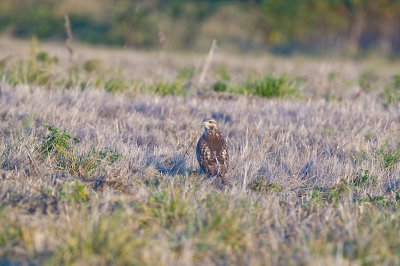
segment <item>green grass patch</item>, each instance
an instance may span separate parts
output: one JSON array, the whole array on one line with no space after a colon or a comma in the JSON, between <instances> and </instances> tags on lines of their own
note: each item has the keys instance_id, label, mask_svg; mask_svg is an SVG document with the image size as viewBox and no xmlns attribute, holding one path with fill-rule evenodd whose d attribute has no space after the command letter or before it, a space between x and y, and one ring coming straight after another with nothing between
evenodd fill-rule
<instances>
[{"instance_id":1,"label":"green grass patch","mask_svg":"<svg viewBox=\"0 0 400 266\"><path fill-rule=\"evenodd\" d=\"M2 60L1 72L6 76L6 81L12 85L23 84L32 84L42 86L50 86L56 82L57 78L54 72L54 67L58 62L58 58L50 56L47 52L39 50L38 41L33 37L31 47L31 52L29 58L25 60L18 60L14 65L7 69L7 64L9 60L6 58Z\"/></svg>"},{"instance_id":2,"label":"green grass patch","mask_svg":"<svg viewBox=\"0 0 400 266\"><path fill-rule=\"evenodd\" d=\"M382 164L385 169L391 170L398 166L398 165L400 161L400 143L398 143L396 147L391 147L393 146L389 145L390 137L388 137L380 148L377 152L377 155L378 159Z\"/></svg>"},{"instance_id":3,"label":"green grass patch","mask_svg":"<svg viewBox=\"0 0 400 266\"><path fill-rule=\"evenodd\" d=\"M341 179L337 184L331 187L314 187L312 191L308 192L308 197L311 201L306 201L302 203L304 207L308 208L313 205L320 206L324 204L332 204L336 205L343 201L347 197L351 191L351 187L346 179Z\"/></svg>"},{"instance_id":4,"label":"green grass patch","mask_svg":"<svg viewBox=\"0 0 400 266\"><path fill-rule=\"evenodd\" d=\"M104 85L104 89L108 92L114 93L117 92L122 92L128 90L129 86L130 86L128 82L125 79L118 76L114 76L116 77L112 77L106 81L105 81Z\"/></svg>"},{"instance_id":5,"label":"green grass patch","mask_svg":"<svg viewBox=\"0 0 400 266\"><path fill-rule=\"evenodd\" d=\"M267 182L263 177L258 177L258 178L248 185L248 188L254 191L259 192L280 192L282 189L280 185L279 184Z\"/></svg>"},{"instance_id":6,"label":"green grass patch","mask_svg":"<svg viewBox=\"0 0 400 266\"><path fill-rule=\"evenodd\" d=\"M77 146L80 140L71 134L64 130L61 130L51 125L44 125L44 127L50 131L50 134L42 138L42 141L37 149L40 158L43 160L49 157L53 163L56 169L62 170L74 175L89 177L93 175L94 171L103 165L111 165L117 161L122 155L112 148L108 147L100 149L93 147L87 152L79 150Z\"/></svg>"},{"instance_id":7,"label":"green grass patch","mask_svg":"<svg viewBox=\"0 0 400 266\"><path fill-rule=\"evenodd\" d=\"M385 86L382 93L381 92L381 97L384 101L384 104L386 107L392 104L397 103L400 101L400 74L398 74L393 77L391 82Z\"/></svg>"},{"instance_id":8,"label":"green grass patch","mask_svg":"<svg viewBox=\"0 0 400 266\"><path fill-rule=\"evenodd\" d=\"M358 187L372 186L376 184L378 176L371 174L369 170L367 169L365 170L361 169L356 175L354 179L351 181L351 185Z\"/></svg>"},{"instance_id":9,"label":"green grass patch","mask_svg":"<svg viewBox=\"0 0 400 266\"><path fill-rule=\"evenodd\" d=\"M31 84L51 88L56 85L67 89L77 87L83 90L92 87L102 89L110 93L125 93L133 96L139 93L149 93L163 95L184 96L188 94L194 77L196 73L194 68L183 68L177 69L177 77L173 79L156 80L150 83L145 84L137 80L131 80L124 77L121 70L115 71L106 67L101 60L95 59L88 59L82 63L76 62L66 69L58 65L58 57L50 56L47 52L40 50L37 40L33 37L31 48L31 54L28 59L20 60L15 63L10 63L10 57L4 58L0 61L0 73L8 83L13 85L24 84ZM219 93L225 92L269 98L295 98L300 96L301 91L305 84L304 80L297 78L291 78L287 75L268 74L262 78L250 78L243 82L238 84L232 83L230 74L227 67L223 65L218 68L215 73L217 81L210 86L212 90Z\"/></svg>"},{"instance_id":10,"label":"green grass patch","mask_svg":"<svg viewBox=\"0 0 400 266\"><path fill-rule=\"evenodd\" d=\"M23 233L21 227L19 223L8 218L6 213L4 207L0 207L0 247L12 247L18 245L21 241L23 237Z\"/></svg>"},{"instance_id":11,"label":"green grass patch","mask_svg":"<svg viewBox=\"0 0 400 266\"><path fill-rule=\"evenodd\" d=\"M73 142L78 143L80 142L80 139L76 137L64 130L61 130L52 125L45 124L43 125L50 133L42 138L41 144L38 150L42 158L46 158L51 155L58 157L62 156L67 151L71 150L73 146Z\"/></svg>"},{"instance_id":12,"label":"green grass patch","mask_svg":"<svg viewBox=\"0 0 400 266\"><path fill-rule=\"evenodd\" d=\"M216 79L218 80L214 83L213 83L211 88L215 91L218 92L227 92L230 85L231 80L231 76L227 66L226 65L222 65L218 67L215 74L216 74Z\"/></svg>"},{"instance_id":13,"label":"green grass patch","mask_svg":"<svg viewBox=\"0 0 400 266\"><path fill-rule=\"evenodd\" d=\"M246 207L250 203L232 199L229 195L220 195L206 194L203 200L196 198L193 191L184 194L181 188L169 188L165 187L158 191L154 191L146 200L132 203L133 209L120 208L109 214L102 214L98 217L88 217L84 220L78 221L71 231L66 232L61 235L61 244L53 254L50 260L53 265L81 263L90 263L94 258L98 258L98 263L104 265L117 262L117 264L146 264L160 261L166 253L173 258L177 258L182 255L187 241L191 241L191 250L190 259L196 262L200 262L206 258L216 261L235 252L243 252L247 243L246 236L246 225L251 222L255 222L255 217ZM156 246L161 247L153 249L151 257L146 256L147 252ZM235 260L234 256L224 258L230 261Z\"/></svg>"},{"instance_id":14,"label":"green grass patch","mask_svg":"<svg viewBox=\"0 0 400 266\"><path fill-rule=\"evenodd\" d=\"M65 201L71 204L81 203L84 202L88 201L90 197L90 193L89 189L83 182L79 180L74 180L76 181L66 182L62 184L60 192L59 191L60 197L60 202L65 202Z\"/></svg>"},{"instance_id":15,"label":"green grass patch","mask_svg":"<svg viewBox=\"0 0 400 266\"><path fill-rule=\"evenodd\" d=\"M169 95L182 96L185 94L185 87L183 83L177 81L173 82L169 81L159 81L154 84L148 86L146 91L149 92L162 95L163 96Z\"/></svg>"},{"instance_id":16,"label":"green grass patch","mask_svg":"<svg viewBox=\"0 0 400 266\"><path fill-rule=\"evenodd\" d=\"M376 89L379 80L379 76L371 70L369 70L361 73L358 79L358 84L363 91L369 92L375 89Z\"/></svg>"},{"instance_id":17,"label":"green grass patch","mask_svg":"<svg viewBox=\"0 0 400 266\"><path fill-rule=\"evenodd\" d=\"M226 92L228 90L228 86L229 86L226 82L219 80L217 81L212 85L212 89L217 92Z\"/></svg>"},{"instance_id":18,"label":"green grass patch","mask_svg":"<svg viewBox=\"0 0 400 266\"><path fill-rule=\"evenodd\" d=\"M295 97L300 95L301 82L298 80L289 78L287 75L268 75L261 79L256 79L252 78L241 84L233 91L242 94L257 96L268 98L290 98Z\"/></svg>"},{"instance_id":19,"label":"green grass patch","mask_svg":"<svg viewBox=\"0 0 400 266\"><path fill-rule=\"evenodd\" d=\"M18 219L5 213L17 209L0 210L0 247L25 249L34 263L49 265L72 265L76 264L95 265L141 265L156 264L166 260L179 264L188 261L197 264L205 263L242 265L246 262L276 261L286 265L298 260L297 256L304 258L303 263L307 264L319 259L330 261L338 257L360 264L388 262L395 265L399 259L396 253L399 242L396 232L400 229L400 212L396 204L383 195L376 195L353 202L346 199L349 184L343 180L331 188L317 188L302 198L277 198L273 195L263 195L250 197L226 194L214 191L203 191L195 179L179 182L162 181L159 187L152 190L148 195L141 197L115 195L106 202L98 197L91 197L90 190L80 181L62 183L59 192L60 202L66 202L69 208L61 208L61 212L57 219L42 217L46 222L46 238L39 242L34 239L42 233L30 224L30 219ZM279 250L271 244L271 240L281 244ZM303 248L298 250L298 241L303 243ZM352 234L347 233L351 223ZM249 253L253 254L251 260L247 259ZM341 250L338 256L338 244ZM5 258L10 255L2 253ZM41 246L42 252L37 252Z\"/></svg>"},{"instance_id":20,"label":"green grass patch","mask_svg":"<svg viewBox=\"0 0 400 266\"><path fill-rule=\"evenodd\" d=\"M164 96L170 95L179 96L186 96L191 88L192 81L196 73L194 68L182 68L177 70L177 76L175 79L157 80L149 84L144 84L137 80L130 80L123 76L121 71L112 71L106 67L101 60L95 59L90 59L80 63L76 63L66 69L64 69L58 65L58 58L50 55L46 52L39 49L38 43L36 39L32 39L31 54L28 59L20 60L15 63L10 63L10 57L4 58L0 61L0 74L5 77L6 81L12 85L25 84L30 84L52 88L53 84L58 87L69 88L77 87L83 90L92 87L102 89L110 93L126 93L132 95L143 92L157 94ZM269 74L262 78L250 78L243 82L238 84L232 83L230 74L226 66L221 66L216 71L216 82L211 85L211 89L217 92L225 92L270 98L294 98L300 96L301 90L304 85L304 80L297 78L291 78L287 75L281 75Z\"/></svg>"}]
</instances>

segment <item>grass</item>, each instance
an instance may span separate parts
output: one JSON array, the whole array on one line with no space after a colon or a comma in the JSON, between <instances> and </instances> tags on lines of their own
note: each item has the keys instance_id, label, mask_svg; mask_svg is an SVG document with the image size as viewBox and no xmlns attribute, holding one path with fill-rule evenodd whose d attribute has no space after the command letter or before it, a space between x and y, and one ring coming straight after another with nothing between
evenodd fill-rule
<instances>
[{"instance_id":1,"label":"grass","mask_svg":"<svg viewBox=\"0 0 400 266\"><path fill-rule=\"evenodd\" d=\"M29 84L45 86L51 86L55 81L53 70L53 65L57 63L58 59L56 57L50 58L46 52L40 51L38 49L37 42L33 40L31 49L31 53L29 59L23 60L19 60L9 68L7 68L7 62L4 63L2 74L5 76L7 82L14 85L23 84Z\"/></svg>"},{"instance_id":2,"label":"grass","mask_svg":"<svg viewBox=\"0 0 400 266\"><path fill-rule=\"evenodd\" d=\"M43 86L49 88L55 85L61 86L66 88L79 87L83 90L88 87L93 86L99 88L103 88L106 92L115 93L137 94L143 92L165 96L169 95L176 96L188 95L192 79L194 78L195 72L193 68L182 68L177 70L178 74L175 80L163 79L144 85L136 81L127 79L120 71L113 71L104 67L100 59L90 59L83 62L68 69L66 75L61 74L56 71L59 58L50 56L47 52L40 50L36 39L32 39L31 50L29 59L25 60L20 60L15 64L8 64L8 58L1 59L0 68L0 72L6 77L6 81L12 85L29 84ZM300 96L301 90L305 83L298 79L292 79L285 75L280 75L270 74L261 79L257 78L250 78L243 82L238 84L232 84L229 70L224 66L217 69L216 73L217 81L211 85L211 89L217 92L227 92L235 94L241 94L250 95L268 98L291 98Z\"/></svg>"},{"instance_id":3,"label":"grass","mask_svg":"<svg viewBox=\"0 0 400 266\"><path fill-rule=\"evenodd\" d=\"M263 78L250 78L243 82L238 84L231 84L228 79L219 79L210 87L216 92L227 92L235 94L241 94L266 98L298 98L301 94L302 89L305 85L305 83L299 79L292 79L285 75L268 74Z\"/></svg>"},{"instance_id":4,"label":"grass","mask_svg":"<svg viewBox=\"0 0 400 266\"><path fill-rule=\"evenodd\" d=\"M114 197L105 202L98 199L91 200L74 211L68 211L72 207L76 208L80 201L69 201L67 206L60 210L58 222L49 220L44 244L34 240L43 232L32 231L27 223L3 214L0 229L3 246L25 247L27 256L40 257L41 248L52 243L48 251L51 255L44 261L49 264L71 264L82 263L91 265L115 263L120 264L154 264L164 259L177 263L184 263L187 259L196 264L205 262L213 264L227 263L234 264L250 264L263 261L271 263L316 263L321 260L327 263L339 260L343 262L397 264L399 259L396 254L398 239L393 233L399 230L399 211L396 203L386 206L375 205L381 200L376 196L371 202L362 201L356 204L341 200L335 205L329 201L330 193L326 200L322 199L318 204L314 195L298 198L299 207L290 206L293 202L283 199L277 200L274 194L267 196L249 195L237 196L212 192L205 192L195 185L198 181L188 181L184 184L178 182L173 185L164 183L159 190L150 193L145 198L133 200L123 197ZM320 220L319 224L310 225L307 221L311 217ZM297 212L301 215L299 219L289 218Z\"/></svg>"},{"instance_id":5,"label":"grass","mask_svg":"<svg viewBox=\"0 0 400 266\"><path fill-rule=\"evenodd\" d=\"M282 189L280 185L273 183L269 183L262 178L264 177L258 177L257 179L252 182L249 186L250 189L259 192L266 192L270 191L275 192L280 192Z\"/></svg>"},{"instance_id":6,"label":"grass","mask_svg":"<svg viewBox=\"0 0 400 266\"><path fill-rule=\"evenodd\" d=\"M196 93L196 71L190 64L182 66L176 57L174 63L175 69L162 77L155 75L146 81L146 75L128 78L127 71L134 73L144 65L123 67L103 77L101 73L110 67L105 59L78 62L78 74L73 73L73 86L66 86L69 75L65 59L61 56L49 69L54 79L46 85L30 82L11 83L7 80L13 68L13 59L6 61L0 92L0 264L67 265L130 265L134 264L197 265L288 265L373 264L396 265L400 263L398 234L400 229L399 135L396 102L386 106L381 94L388 79L382 77L367 89L359 87L360 73L347 65L327 61L319 76L313 61L290 74L282 70L252 73L251 64L262 64L251 60L250 70L235 68L246 65L244 58L237 63L231 57L215 69L209 68L216 78L208 80L204 90L219 80L227 85L217 93ZM219 187L217 180L199 175L194 147L188 148L193 139L201 132L200 122L209 115L217 120L223 133L228 137L231 158L227 186ZM129 88L106 90L103 83L113 77L127 83ZM336 96L337 101L326 101L327 92ZM301 76L307 81L307 87L295 77ZM266 78L249 80L248 75ZM292 63L293 58L276 66ZM79 82L86 82L83 90Z\"/></svg>"},{"instance_id":7,"label":"grass","mask_svg":"<svg viewBox=\"0 0 400 266\"><path fill-rule=\"evenodd\" d=\"M60 130L54 126L45 124L44 127L50 131L50 134L42 138L41 146L39 148L40 155L44 158L47 158L50 154L54 154L55 156L59 157L66 153L66 151L71 150L72 146L70 142L73 141L78 143L80 142L79 138L73 136L65 130Z\"/></svg>"},{"instance_id":8,"label":"grass","mask_svg":"<svg viewBox=\"0 0 400 266\"><path fill-rule=\"evenodd\" d=\"M272 75L268 75L261 79L250 79L243 84L239 86L238 91L239 93L243 93L247 95L252 95L259 96L267 98L277 98L292 97L297 95L300 93L299 86L295 80L292 80L285 75L277 76Z\"/></svg>"},{"instance_id":9,"label":"grass","mask_svg":"<svg viewBox=\"0 0 400 266\"><path fill-rule=\"evenodd\" d=\"M42 138L40 145L36 149L38 153L38 157L43 160L49 157L53 162L54 167L57 169L66 171L71 174L75 174L87 177L91 176L99 165L105 162L112 164L118 160L122 155L114 149L107 147L99 151L96 147L92 147L89 152L82 152L78 151L74 144L79 143L80 139L63 130L58 129L54 126L45 124L44 127L52 133Z\"/></svg>"},{"instance_id":10,"label":"grass","mask_svg":"<svg viewBox=\"0 0 400 266\"><path fill-rule=\"evenodd\" d=\"M383 98L385 102L385 106L389 106L391 104L396 103L400 101L400 74L399 74L392 77L392 81L385 85L383 92L381 93L381 97Z\"/></svg>"}]
</instances>

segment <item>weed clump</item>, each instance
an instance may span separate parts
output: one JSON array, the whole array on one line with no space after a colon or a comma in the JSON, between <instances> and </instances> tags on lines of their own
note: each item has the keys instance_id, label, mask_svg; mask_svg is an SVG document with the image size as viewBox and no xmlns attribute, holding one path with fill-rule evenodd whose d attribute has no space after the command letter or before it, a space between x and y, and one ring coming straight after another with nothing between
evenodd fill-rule
<instances>
[{"instance_id":1,"label":"weed clump","mask_svg":"<svg viewBox=\"0 0 400 266\"><path fill-rule=\"evenodd\" d=\"M185 88L183 83L177 81L173 82L167 81L160 81L155 84L149 87L149 91L159 94L163 96L170 95L174 95L178 96L179 95L181 96L185 94Z\"/></svg>"},{"instance_id":2,"label":"weed clump","mask_svg":"<svg viewBox=\"0 0 400 266\"><path fill-rule=\"evenodd\" d=\"M370 173L371 172L367 169L368 170L363 170L361 169L356 175L356 177L352 180L351 185L358 187L362 187L370 185L375 185L377 181L377 176Z\"/></svg>"},{"instance_id":3,"label":"weed clump","mask_svg":"<svg viewBox=\"0 0 400 266\"><path fill-rule=\"evenodd\" d=\"M0 60L0 77L4 75L5 75L6 66L11 58L11 56L7 56L5 57Z\"/></svg>"},{"instance_id":4,"label":"weed clump","mask_svg":"<svg viewBox=\"0 0 400 266\"><path fill-rule=\"evenodd\" d=\"M103 64L101 60L97 59L89 59L84 62L82 67L84 68L82 69L88 73L100 72L103 68Z\"/></svg>"},{"instance_id":5,"label":"weed clump","mask_svg":"<svg viewBox=\"0 0 400 266\"><path fill-rule=\"evenodd\" d=\"M394 103L396 103L400 101L400 74L398 74L394 76L391 83L390 83L386 86L381 94L381 98L383 98L384 102L384 106L388 107L390 105Z\"/></svg>"},{"instance_id":6,"label":"weed clump","mask_svg":"<svg viewBox=\"0 0 400 266\"><path fill-rule=\"evenodd\" d=\"M117 72L106 69L101 60L95 59L89 59L80 64L76 64L67 69L63 75L55 71L58 63L58 58L50 56L47 52L39 50L37 40L33 38L31 49L31 55L28 60L20 60L15 64L8 67L9 58L0 59L0 75L5 76L7 82L12 85L25 84L31 84L49 87L55 84L67 89L77 87L83 90L91 86L102 89L110 93L126 93L134 95L141 90L141 86L135 81L126 79L119 70ZM276 75L270 74L261 79L251 78L240 84L231 84L231 76L226 66L220 66L216 72L216 82L211 85L211 89L216 92L228 92L236 94L242 94L270 98L289 98L298 96L303 82L297 78L293 79L285 75ZM144 92L162 95L185 96L190 88L195 74L195 68L182 68L177 70L177 78L170 80L158 80L151 84L144 85Z\"/></svg>"},{"instance_id":7,"label":"weed clump","mask_svg":"<svg viewBox=\"0 0 400 266\"><path fill-rule=\"evenodd\" d=\"M379 80L379 76L375 73L373 71L369 70L362 73L361 74L358 79L358 84L361 89L367 92L369 92L373 90L377 85L377 80Z\"/></svg>"},{"instance_id":8,"label":"weed clump","mask_svg":"<svg viewBox=\"0 0 400 266\"><path fill-rule=\"evenodd\" d=\"M212 89L217 92L226 92L228 89L228 84L223 81L219 80L212 85Z\"/></svg>"},{"instance_id":9,"label":"weed clump","mask_svg":"<svg viewBox=\"0 0 400 266\"><path fill-rule=\"evenodd\" d=\"M121 92L126 90L129 88L129 84L123 78L119 77L113 77L109 79L104 83L104 89L108 92L114 93L117 92Z\"/></svg>"},{"instance_id":10,"label":"weed clump","mask_svg":"<svg viewBox=\"0 0 400 266\"><path fill-rule=\"evenodd\" d=\"M28 60L20 60L12 67L6 72L6 81L12 85L23 84L32 84L42 86L48 86L56 82L57 79L53 72L54 65L58 63L58 58L49 56L48 52L40 51L38 45L37 39L32 39L31 52L30 56ZM3 70L5 67L3 65ZM5 65L5 61L3 64Z\"/></svg>"},{"instance_id":11,"label":"weed clump","mask_svg":"<svg viewBox=\"0 0 400 266\"><path fill-rule=\"evenodd\" d=\"M194 68L183 68L178 70L178 74L177 78L173 81L165 80L161 80L147 87L147 91L153 93L158 94L164 96L170 95L179 96L183 96L187 94L187 90L190 88L191 80L194 75Z\"/></svg>"},{"instance_id":12,"label":"weed clump","mask_svg":"<svg viewBox=\"0 0 400 266\"><path fill-rule=\"evenodd\" d=\"M331 187L326 188L320 187L314 187L314 189L310 192L308 194L311 199L312 202L318 206L325 202L337 205L344 197L348 196L351 191L351 187L346 179L342 178L337 184Z\"/></svg>"},{"instance_id":13,"label":"weed clump","mask_svg":"<svg viewBox=\"0 0 400 266\"><path fill-rule=\"evenodd\" d=\"M226 65L222 65L217 69L216 74L217 81L212 85L212 89L217 92L224 92L228 91L229 84L231 80L231 76L228 69Z\"/></svg>"},{"instance_id":14,"label":"weed clump","mask_svg":"<svg viewBox=\"0 0 400 266\"><path fill-rule=\"evenodd\" d=\"M340 200L341 199L349 194L351 190L349 183L346 179L342 178L337 184L328 190L328 198L329 202L333 202L336 204L338 204Z\"/></svg>"},{"instance_id":15,"label":"weed clump","mask_svg":"<svg viewBox=\"0 0 400 266\"><path fill-rule=\"evenodd\" d=\"M67 202L71 204L73 204L85 202L89 200L90 196L90 192L88 188L83 182L79 180L74 180L76 181L67 182L63 183L61 188L60 195L60 201L63 202Z\"/></svg>"},{"instance_id":16,"label":"weed clump","mask_svg":"<svg viewBox=\"0 0 400 266\"><path fill-rule=\"evenodd\" d=\"M39 148L39 151L42 158L46 158L50 155L54 155L54 156L58 157L70 150L71 150L72 146L71 141L79 143L80 139L76 137L64 130L61 130L52 125L44 124L44 127L51 132L48 136L43 137L42 142Z\"/></svg>"},{"instance_id":17,"label":"weed clump","mask_svg":"<svg viewBox=\"0 0 400 266\"><path fill-rule=\"evenodd\" d=\"M0 247L12 246L16 246L21 242L23 238L23 234L22 229L20 225L17 221L13 220L7 219L8 216L3 209L4 208L0 208Z\"/></svg>"},{"instance_id":18,"label":"weed clump","mask_svg":"<svg viewBox=\"0 0 400 266\"><path fill-rule=\"evenodd\" d=\"M245 83L241 84L237 90L239 93L243 93L247 95L261 96L267 98L287 98L294 97L299 95L300 82L294 79L290 79L285 75L278 76L272 75L268 75L261 79L248 79Z\"/></svg>"},{"instance_id":19,"label":"weed clump","mask_svg":"<svg viewBox=\"0 0 400 266\"><path fill-rule=\"evenodd\" d=\"M66 171L71 174L75 174L88 177L93 175L94 171L99 168L99 167L103 161L107 165L111 165L117 161L122 155L114 149L107 147L100 150L94 146L89 152L82 152L77 149L76 144L81 141L65 130L61 130L51 125L44 125L51 133L43 138L41 144L38 148L41 160L50 157L55 163L55 168Z\"/></svg>"},{"instance_id":20,"label":"weed clump","mask_svg":"<svg viewBox=\"0 0 400 266\"><path fill-rule=\"evenodd\" d=\"M394 168L399 164L400 160L400 143L398 143L397 147L393 148L389 147L389 142L390 138L387 138L384 143L380 148L377 153L378 158L381 162L384 168L390 170Z\"/></svg>"},{"instance_id":21,"label":"weed clump","mask_svg":"<svg viewBox=\"0 0 400 266\"><path fill-rule=\"evenodd\" d=\"M254 191L259 192L278 192L282 191L282 189L280 185L275 183L270 183L266 181L263 177L258 177L257 179L248 185L248 188Z\"/></svg>"}]
</instances>

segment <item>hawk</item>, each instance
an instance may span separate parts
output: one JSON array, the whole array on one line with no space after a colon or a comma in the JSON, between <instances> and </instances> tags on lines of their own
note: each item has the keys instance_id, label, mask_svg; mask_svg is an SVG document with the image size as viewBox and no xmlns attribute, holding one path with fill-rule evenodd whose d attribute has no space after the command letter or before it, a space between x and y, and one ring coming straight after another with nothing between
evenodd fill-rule
<instances>
[{"instance_id":1,"label":"hawk","mask_svg":"<svg viewBox=\"0 0 400 266\"><path fill-rule=\"evenodd\" d=\"M229 165L229 158L227 141L225 139L222 135L219 129L216 121L212 119L208 119L203 122L203 124L205 131L199 140L197 144L196 151L197 159L199 163L200 167L200 173L205 173L212 176L224 177L228 169Z\"/></svg>"}]
</instances>

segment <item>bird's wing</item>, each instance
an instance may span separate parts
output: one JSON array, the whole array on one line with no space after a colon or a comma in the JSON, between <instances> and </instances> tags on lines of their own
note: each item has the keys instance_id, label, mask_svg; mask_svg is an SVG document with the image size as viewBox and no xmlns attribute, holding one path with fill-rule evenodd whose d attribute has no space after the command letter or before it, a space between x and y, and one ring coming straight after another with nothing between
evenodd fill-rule
<instances>
[{"instance_id":1,"label":"bird's wing","mask_svg":"<svg viewBox=\"0 0 400 266\"><path fill-rule=\"evenodd\" d=\"M218 166L213 153L207 142L204 138L201 138L198 143L196 150L198 161L202 170L207 173L211 175L216 175L218 170Z\"/></svg>"},{"instance_id":2,"label":"bird's wing","mask_svg":"<svg viewBox=\"0 0 400 266\"><path fill-rule=\"evenodd\" d=\"M229 157L228 146L226 140L221 136L220 148L218 149L218 153L216 154L219 165L218 176L224 177L229 167Z\"/></svg>"}]
</instances>

